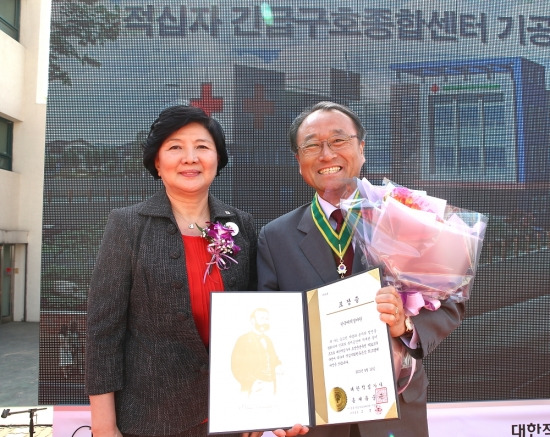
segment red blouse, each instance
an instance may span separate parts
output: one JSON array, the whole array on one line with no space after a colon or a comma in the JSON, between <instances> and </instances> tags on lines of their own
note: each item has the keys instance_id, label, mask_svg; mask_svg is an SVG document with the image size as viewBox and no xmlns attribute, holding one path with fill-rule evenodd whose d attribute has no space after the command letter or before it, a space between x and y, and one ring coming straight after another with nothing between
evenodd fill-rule
<instances>
[{"instance_id":1,"label":"red blouse","mask_svg":"<svg viewBox=\"0 0 550 437\"><path fill-rule=\"evenodd\" d=\"M205 238L198 236L190 236L182 235L186 256L186 267L188 276L192 314L203 343L208 349L209 343L210 292L215 291L224 291L224 286L219 268L215 265L211 267L210 273L204 276L207 266L206 264L211 261L211 256L207 250L208 243Z\"/></svg>"}]
</instances>

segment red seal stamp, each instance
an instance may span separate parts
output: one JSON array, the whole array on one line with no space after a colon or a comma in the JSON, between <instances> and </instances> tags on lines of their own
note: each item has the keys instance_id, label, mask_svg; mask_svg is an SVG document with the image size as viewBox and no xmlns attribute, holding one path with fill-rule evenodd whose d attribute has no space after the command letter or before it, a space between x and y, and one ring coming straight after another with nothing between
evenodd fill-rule
<instances>
[{"instance_id":1,"label":"red seal stamp","mask_svg":"<svg viewBox=\"0 0 550 437\"><path fill-rule=\"evenodd\" d=\"M380 387L382 388L377 388L375 391L376 404L386 403L388 402L388 398L387 389L386 387Z\"/></svg>"}]
</instances>

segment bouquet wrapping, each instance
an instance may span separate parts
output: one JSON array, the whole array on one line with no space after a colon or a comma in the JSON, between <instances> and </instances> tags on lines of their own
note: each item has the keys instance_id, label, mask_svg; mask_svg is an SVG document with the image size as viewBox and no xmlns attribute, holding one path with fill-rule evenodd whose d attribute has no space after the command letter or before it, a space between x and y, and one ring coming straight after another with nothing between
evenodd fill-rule
<instances>
[{"instance_id":1,"label":"bouquet wrapping","mask_svg":"<svg viewBox=\"0 0 550 437\"><path fill-rule=\"evenodd\" d=\"M365 179L357 180L358 195L352 199L343 199L340 204L349 226L354 228L355 248L360 247L370 265L381 267L384 280L396 286L403 300L405 312L408 316L416 315L423 307L433 311L439 308L441 300L450 299L456 302L466 301L469 297L480 255L488 217L479 213L457 208L447 204L446 200L429 196L424 192L398 186L385 178L382 186L375 186Z\"/></svg>"}]
</instances>

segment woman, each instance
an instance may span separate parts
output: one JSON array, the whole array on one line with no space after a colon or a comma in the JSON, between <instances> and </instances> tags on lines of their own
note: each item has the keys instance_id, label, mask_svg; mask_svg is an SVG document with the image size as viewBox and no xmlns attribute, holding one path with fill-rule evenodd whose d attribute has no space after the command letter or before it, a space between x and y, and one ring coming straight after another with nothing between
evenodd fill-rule
<instances>
[{"instance_id":1,"label":"woman","mask_svg":"<svg viewBox=\"0 0 550 437\"><path fill-rule=\"evenodd\" d=\"M154 177L162 179L164 188L143 203L111 211L91 281L88 300L86 382L92 412L92 430L94 437L161 436L203 437L207 435L208 382L209 295L211 291L256 290L256 233L251 215L225 204L208 193L210 185L228 161L224 135L220 125L197 107L175 106L163 111L152 125L142 153L144 165ZM200 235L208 227L222 231L233 245L225 252L215 251L217 245Z\"/></svg>"}]
</instances>

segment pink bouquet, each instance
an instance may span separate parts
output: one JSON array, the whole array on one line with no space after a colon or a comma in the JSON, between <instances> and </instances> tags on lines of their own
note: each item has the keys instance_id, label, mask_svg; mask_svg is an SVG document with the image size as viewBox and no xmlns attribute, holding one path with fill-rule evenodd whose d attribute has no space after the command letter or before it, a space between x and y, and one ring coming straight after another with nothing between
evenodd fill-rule
<instances>
[{"instance_id":1,"label":"pink bouquet","mask_svg":"<svg viewBox=\"0 0 550 437\"><path fill-rule=\"evenodd\" d=\"M382 267L382 273L387 281L394 284L401 294L407 315L416 315L422 307L432 310L439 308L441 300L449 299L458 302L468 299L478 263L488 218L481 214L447 205L445 200L429 196L422 192L395 185L387 179L382 186L374 186L367 179L357 180L358 197L342 200L340 205L350 226L355 228L354 238L371 265Z\"/></svg>"}]
</instances>

